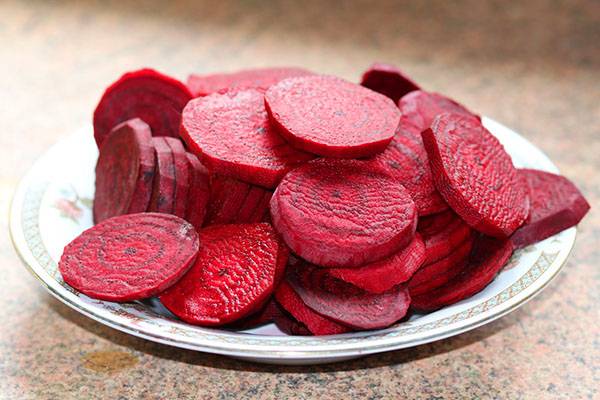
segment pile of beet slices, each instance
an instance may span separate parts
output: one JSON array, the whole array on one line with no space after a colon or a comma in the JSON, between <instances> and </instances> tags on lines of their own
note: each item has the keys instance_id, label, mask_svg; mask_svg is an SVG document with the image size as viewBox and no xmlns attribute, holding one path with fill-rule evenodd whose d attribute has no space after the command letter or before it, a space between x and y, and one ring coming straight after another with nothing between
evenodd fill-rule
<instances>
[{"instance_id":1,"label":"pile of beet slices","mask_svg":"<svg viewBox=\"0 0 600 400\"><path fill-rule=\"evenodd\" d=\"M410 309L425 313L460 301L484 289L505 265L514 250L542 240L579 223L590 207L576 187L564 177L536 170L516 168L500 143L482 124L479 116L446 96L426 91L393 65L374 64L363 76L360 85L336 77L321 75L299 68L270 68L209 75L190 75L187 85L150 69L128 72L106 90L94 113L94 136L99 149L94 207L95 225L66 246L59 267L65 282L90 297L113 301L133 301L155 296L177 317L192 324L243 329L274 321L284 333L324 335L387 327L406 317Z\"/></svg>"}]
</instances>

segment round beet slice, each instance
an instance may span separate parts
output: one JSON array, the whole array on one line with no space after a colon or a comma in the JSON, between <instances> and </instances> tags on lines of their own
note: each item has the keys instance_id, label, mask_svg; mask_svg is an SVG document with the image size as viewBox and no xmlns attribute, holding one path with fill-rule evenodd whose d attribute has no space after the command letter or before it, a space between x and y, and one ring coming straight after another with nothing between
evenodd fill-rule
<instances>
[{"instance_id":1,"label":"round beet slice","mask_svg":"<svg viewBox=\"0 0 600 400\"><path fill-rule=\"evenodd\" d=\"M271 216L274 225L292 251L311 263L326 267L356 267L388 257L408 244L414 237L417 215L415 205L405 188L394 179L361 160L319 159L304 165L286 175L276 190L271 200Z\"/></svg>"},{"instance_id":2,"label":"round beet slice","mask_svg":"<svg viewBox=\"0 0 600 400\"><path fill-rule=\"evenodd\" d=\"M519 169L518 172L525 180L529 189L529 193L531 204L529 215L524 225L511 236L511 240L516 248L521 248L547 238L579 223L591 207L582 194L570 180L562 176L538 170L526 169Z\"/></svg>"},{"instance_id":3,"label":"round beet slice","mask_svg":"<svg viewBox=\"0 0 600 400\"><path fill-rule=\"evenodd\" d=\"M146 122L151 128L154 136L178 136L182 110L192 96L186 86L181 82L151 69L142 69L127 73L107 88L95 110L93 118L94 132L94 137L99 147L112 128L119 123L132 118L139 118Z\"/></svg>"},{"instance_id":4,"label":"round beet slice","mask_svg":"<svg viewBox=\"0 0 600 400\"><path fill-rule=\"evenodd\" d=\"M384 95L390 98L396 105L399 99L408 93L415 90L421 89L410 77L394 65L383 63L374 63L362 76L361 85Z\"/></svg>"},{"instance_id":5,"label":"round beet slice","mask_svg":"<svg viewBox=\"0 0 600 400\"><path fill-rule=\"evenodd\" d=\"M422 132L423 141L429 157L435 185L442 196L454 211L473 228L487 235L502 238L510 236L527 218L529 211L528 189L525 181L513 166L512 161L502 145L476 118L457 114L444 113L438 116L431 127Z\"/></svg>"},{"instance_id":6,"label":"round beet slice","mask_svg":"<svg viewBox=\"0 0 600 400\"><path fill-rule=\"evenodd\" d=\"M66 246L59 262L59 270L66 283L90 297L103 300L125 302L151 297L168 288L183 276L192 265L199 248L198 235L192 225L180 218L167 214L145 213L118 216L105 220L85 231Z\"/></svg>"},{"instance_id":7,"label":"round beet slice","mask_svg":"<svg viewBox=\"0 0 600 400\"><path fill-rule=\"evenodd\" d=\"M388 98L371 90L336 77L316 75L286 79L271 87L265 94L265 103L272 121L282 135L295 147L313 153L328 157L355 158L370 156L384 150L393 137L399 122L400 114L394 103Z\"/></svg>"},{"instance_id":8,"label":"round beet slice","mask_svg":"<svg viewBox=\"0 0 600 400\"><path fill-rule=\"evenodd\" d=\"M184 218L186 214L186 210L188 199L188 194L190 186L190 174L189 163L186 151L181 141L176 138L166 137L164 138L172 153L175 167L175 186L174 201L173 214L178 216Z\"/></svg>"},{"instance_id":9,"label":"round beet slice","mask_svg":"<svg viewBox=\"0 0 600 400\"><path fill-rule=\"evenodd\" d=\"M328 269L327 272L330 276L351 284L368 292L373 293L382 293L401 283L408 281L421 266L425 258L425 246L419 234L416 234L412 242L403 249L386 259L368 264L357 268L338 268Z\"/></svg>"},{"instance_id":10,"label":"round beet slice","mask_svg":"<svg viewBox=\"0 0 600 400\"><path fill-rule=\"evenodd\" d=\"M263 94L255 89L211 95L190 101L183 111L181 130L181 135L189 147L212 172L233 177L246 182L274 189L284 174L293 168L313 158L312 155L294 149L280 136L271 127L265 107Z\"/></svg>"},{"instance_id":11,"label":"round beet slice","mask_svg":"<svg viewBox=\"0 0 600 400\"><path fill-rule=\"evenodd\" d=\"M208 227L199 232L201 248L194 264L188 273L178 282L160 296L161 302L174 314L188 323L208 326L221 325L235 321L248 315L264 304L273 291L279 250L278 236L268 223L255 224L225 225Z\"/></svg>"},{"instance_id":12,"label":"round beet slice","mask_svg":"<svg viewBox=\"0 0 600 400\"><path fill-rule=\"evenodd\" d=\"M189 169L191 173L191 185L189 189L186 210L186 218L198 231L203 224L209 200L210 192L209 182L210 182L208 170L200 163L196 156L188 152L186 155L189 165Z\"/></svg>"},{"instance_id":13,"label":"round beet slice","mask_svg":"<svg viewBox=\"0 0 600 400\"><path fill-rule=\"evenodd\" d=\"M446 219L446 215L432 216L427 218L438 218L440 221L435 221L429 226L424 227L421 225L418 226L418 232L422 235L425 245L425 256L424 265L426 265L443 258L451 253L463 242L470 236L472 232L471 228L453 213L453 217L446 223L441 222Z\"/></svg>"},{"instance_id":14,"label":"round beet slice","mask_svg":"<svg viewBox=\"0 0 600 400\"><path fill-rule=\"evenodd\" d=\"M176 183L176 168L173 153L165 137L153 137L151 142L154 147L157 161L153 183L152 195L149 204L148 211L152 212L169 213L173 213L175 203Z\"/></svg>"},{"instance_id":15,"label":"round beet slice","mask_svg":"<svg viewBox=\"0 0 600 400\"><path fill-rule=\"evenodd\" d=\"M93 208L94 221L97 223L114 216L146 211L150 200L156 161L153 147L151 143L152 134L148 125L139 119L132 119L120 124L113 129L101 147L95 170L96 176L96 187Z\"/></svg>"}]
</instances>

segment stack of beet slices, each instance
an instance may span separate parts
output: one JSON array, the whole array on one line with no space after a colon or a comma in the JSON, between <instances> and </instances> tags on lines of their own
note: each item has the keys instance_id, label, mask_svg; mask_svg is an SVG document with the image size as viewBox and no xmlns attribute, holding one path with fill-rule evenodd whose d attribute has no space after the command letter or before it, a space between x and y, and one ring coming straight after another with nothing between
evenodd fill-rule
<instances>
[{"instance_id":1,"label":"stack of beet slices","mask_svg":"<svg viewBox=\"0 0 600 400\"><path fill-rule=\"evenodd\" d=\"M99 148L94 209L95 225L66 246L58 267L67 283L88 296L109 301L132 301L155 296L176 316L191 324L245 329L271 322L288 334L325 335L384 328L404 319L411 309L426 313L458 302L484 289L504 267L514 250L547 238L580 222L590 207L577 188L565 177L541 171L516 168L500 142L482 125L480 117L462 105L442 95L424 90L401 70L391 65L377 63L363 74L361 85L297 68L269 68L205 75L191 75L187 85L149 69L127 73L107 89L94 114L94 136Z\"/></svg>"}]
</instances>

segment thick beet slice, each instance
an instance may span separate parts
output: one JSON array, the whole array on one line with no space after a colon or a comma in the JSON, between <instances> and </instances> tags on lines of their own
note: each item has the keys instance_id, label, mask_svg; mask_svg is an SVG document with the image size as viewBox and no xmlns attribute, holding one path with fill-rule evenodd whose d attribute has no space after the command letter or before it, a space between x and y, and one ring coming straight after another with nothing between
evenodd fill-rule
<instances>
[{"instance_id":1,"label":"thick beet slice","mask_svg":"<svg viewBox=\"0 0 600 400\"><path fill-rule=\"evenodd\" d=\"M185 217L188 200L191 174L189 167L189 163L186 151L182 143L179 139L168 137L164 138L173 155L175 170L175 189L173 214L183 218Z\"/></svg>"},{"instance_id":2,"label":"thick beet slice","mask_svg":"<svg viewBox=\"0 0 600 400\"><path fill-rule=\"evenodd\" d=\"M149 205L148 211L164 213L173 213L175 205L176 179L175 163L173 153L167 142L166 137L153 137L151 142L155 150L157 163L154 176L152 194Z\"/></svg>"},{"instance_id":3,"label":"thick beet slice","mask_svg":"<svg viewBox=\"0 0 600 400\"><path fill-rule=\"evenodd\" d=\"M412 300L412 306L416 309L425 311L429 311L453 304L477 293L485 288L494 278L511 256L513 249L511 241L502 239L480 236L475 241L467 266L456 276L443 286L414 297Z\"/></svg>"},{"instance_id":4,"label":"thick beet slice","mask_svg":"<svg viewBox=\"0 0 600 400\"><path fill-rule=\"evenodd\" d=\"M114 217L106 220L85 231L65 247L63 254L59 262L59 269L65 282L81 292L93 298L112 301L131 301L151 297L171 286L191 267L199 248L198 235L192 225L182 219L172 215L151 213L139 213Z\"/></svg>"},{"instance_id":5,"label":"thick beet slice","mask_svg":"<svg viewBox=\"0 0 600 400\"><path fill-rule=\"evenodd\" d=\"M511 236L511 240L516 248L521 248L547 238L579 223L589 210L590 206L582 194L570 180L562 176L538 170L526 169L519 169L518 172L527 182L531 204L529 216L524 225Z\"/></svg>"},{"instance_id":6,"label":"thick beet slice","mask_svg":"<svg viewBox=\"0 0 600 400\"><path fill-rule=\"evenodd\" d=\"M295 147L313 153L329 157L354 158L370 156L384 150L393 137L399 122L400 114L394 103L388 98L371 90L336 77L328 76L308 76L286 79L271 87L265 94L265 103L272 121L282 135Z\"/></svg>"},{"instance_id":7,"label":"thick beet slice","mask_svg":"<svg viewBox=\"0 0 600 400\"><path fill-rule=\"evenodd\" d=\"M263 94L256 90L221 93L195 99L189 102L182 113L181 135L192 152L196 154L211 172L233 177L240 180L273 189L283 176L291 169L313 158L312 155L294 149L280 136L272 128L265 108Z\"/></svg>"},{"instance_id":8,"label":"thick beet slice","mask_svg":"<svg viewBox=\"0 0 600 400\"><path fill-rule=\"evenodd\" d=\"M435 219L431 224L426 220L422 226L420 221L417 229L422 236L425 243L425 259L424 264L426 265L445 257L452 252L471 235L472 229L453 213L451 212L452 217L449 221L445 222L447 217L446 213L441 214L428 217L427 218Z\"/></svg>"},{"instance_id":9,"label":"thick beet slice","mask_svg":"<svg viewBox=\"0 0 600 400\"><path fill-rule=\"evenodd\" d=\"M442 196L454 211L473 228L487 235L502 238L510 236L526 220L529 210L529 203L527 186L523 177L517 173L509 156L500 142L484 128L480 121L473 117L446 113L438 116L431 127L422 132L423 141L429 157L435 185Z\"/></svg>"},{"instance_id":10,"label":"thick beet slice","mask_svg":"<svg viewBox=\"0 0 600 400\"><path fill-rule=\"evenodd\" d=\"M356 267L388 257L408 244L413 239L417 215L414 203L405 188L391 177L362 161L333 159L319 159L306 164L287 174L276 190L271 200L271 216L274 225L294 253L316 265L328 267Z\"/></svg>"},{"instance_id":11,"label":"thick beet slice","mask_svg":"<svg viewBox=\"0 0 600 400\"><path fill-rule=\"evenodd\" d=\"M202 227L205 217L210 194L210 180L208 171L200 162L195 155L188 152L185 154L189 164L189 168L191 175L191 185L188 192L188 197L186 209L186 219L198 230Z\"/></svg>"},{"instance_id":12,"label":"thick beet slice","mask_svg":"<svg viewBox=\"0 0 600 400\"><path fill-rule=\"evenodd\" d=\"M391 98L396 105L400 98L412 91L421 89L415 82L396 66L384 63L374 63L362 76L361 85Z\"/></svg>"},{"instance_id":13,"label":"thick beet slice","mask_svg":"<svg viewBox=\"0 0 600 400\"><path fill-rule=\"evenodd\" d=\"M208 227L198 232L202 245L195 263L184 277L160 296L161 302L178 317L189 323L209 326L226 324L249 315L264 303L274 290L275 277L279 248L279 239L271 226L265 223L257 224L224 225Z\"/></svg>"},{"instance_id":14,"label":"thick beet slice","mask_svg":"<svg viewBox=\"0 0 600 400\"><path fill-rule=\"evenodd\" d=\"M94 221L98 223L108 218L119 215L146 211L150 200L156 160L151 140L152 136L149 126L139 119L132 119L116 126L101 147L96 167L96 188L93 209Z\"/></svg>"},{"instance_id":15,"label":"thick beet slice","mask_svg":"<svg viewBox=\"0 0 600 400\"><path fill-rule=\"evenodd\" d=\"M421 266L425 258L425 247L420 235L417 234L411 243L403 249L386 259L378 261L356 268L338 268L328 269L327 273L331 276L351 284L368 292L373 293L382 293L401 283L408 281Z\"/></svg>"},{"instance_id":16,"label":"thick beet slice","mask_svg":"<svg viewBox=\"0 0 600 400\"><path fill-rule=\"evenodd\" d=\"M186 104L192 97L186 86L179 81L151 69L143 69L127 73L107 88L94 112L93 120L94 130L94 137L99 147L111 129L119 123L132 118L139 118L146 122L151 128L154 136L167 136L178 137L181 112Z\"/></svg>"},{"instance_id":17,"label":"thick beet slice","mask_svg":"<svg viewBox=\"0 0 600 400\"><path fill-rule=\"evenodd\" d=\"M228 73L220 73L203 75L195 74L191 74L188 78L187 85L194 97L205 96L213 93L222 92L226 90L238 90L253 89L265 91L271 86L286 78L308 75L312 75L313 73L305 69L293 67L276 67L274 68L265 68L249 69Z\"/></svg>"}]
</instances>

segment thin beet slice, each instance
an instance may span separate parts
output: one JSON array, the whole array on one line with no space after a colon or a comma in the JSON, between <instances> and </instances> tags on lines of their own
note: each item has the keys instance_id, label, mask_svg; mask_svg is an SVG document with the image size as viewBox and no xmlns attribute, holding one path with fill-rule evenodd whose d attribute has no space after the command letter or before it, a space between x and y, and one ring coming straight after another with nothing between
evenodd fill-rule
<instances>
[{"instance_id":1,"label":"thin beet slice","mask_svg":"<svg viewBox=\"0 0 600 400\"><path fill-rule=\"evenodd\" d=\"M263 94L255 89L236 92L228 92L195 99L189 102L182 113L181 135L189 147L212 172L233 177L240 180L273 189L287 172L313 158L312 155L296 150L286 143L284 139L276 133L270 124L264 104Z\"/></svg>"},{"instance_id":2,"label":"thin beet slice","mask_svg":"<svg viewBox=\"0 0 600 400\"><path fill-rule=\"evenodd\" d=\"M191 74L188 78L187 85L193 96L198 97L228 90L240 90L253 89L265 91L271 86L286 78L310 75L314 73L304 69L295 67L277 67L273 68L262 68L241 70L229 73L219 73L202 75L198 74Z\"/></svg>"},{"instance_id":3,"label":"thin beet slice","mask_svg":"<svg viewBox=\"0 0 600 400\"><path fill-rule=\"evenodd\" d=\"M591 207L582 194L570 180L562 176L538 170L526 169L519 169L518 174L525 178L528 187L531 204L529 215L524 225L511 236L511 240L516 248L521 248L547 238L579 223Z\"/></svg>"},{"instance_id":4,"label":"thin beet slice","mask_svg":"<svg viewBox=\"0 0 600 400\"><path fill-rule=\"evenodd\" d=\"M432 215L421 217L418 220L417 231L423 234L428 235L432 235L441 230L450 223L459 218L452 210L448 210Z\"/></svg>"},{"instance_id":5,"label":"thin beet slice","mask_svg":"<svg viewBox=\"0 0 600 400\"><path fill-rule=\"evenodd\" d=\"M99 147L112 128L119 123L132 118L139 118L146 122L151 128L154 136L167 136L178 137L181 112L192 96L185 85L177 80L150 69L142 69L127 73L107 88L94 112L93 120L94 130L94 137Z\"/></svg>"},{"instance_id":6,"label":"thin beet slice","mask_svg":"<svg viewBox=\"0 0 600 400\"><path fill-rule=\"evenodd\" d=\"M276 190L271 200L271 215L274 226L294 253L314 264L327 267L356 267L388 257L408 244L413 239L417 215L414 203L405 188L391 177L362 161L333 159L319 159L304 165L286 175Z\"/></svg>"},{"instance_id":7,"label":"thin beet slice","mask_svg":"<svg viewBox=\"0 0 600 400\"><path fill-rule=\"evenodd\" d=\"M153 183L152 195L149 204L148 211L152 212L169 213L173 213L175 205L176 181L176 171L175 162L172 150L169 146L165 137L153 137L151 142L154 147L157 161Z\"/></svg>"},{"instance_id":8,"label":"thin beet slice","mask_svg":"<svg viewBox=\"0 0 600 400\"><path fill-rule=\"evenodd\" d=\"M401 283L408 281L421 266L425 258L425 247L420 235L417 234L411 243L403 249L386 259L368 264L357 268L340 268L328 269L327 273L331 276L351 284L368 292L373 293L382 293Z\"/></svg>"},{"instance_id":9,"label":"thin beet slice","mask_svg":"<svg viewBox=\"0 0 600 400\"><path fill-rule=\"evenodd\" d=\"M164 138L173 155L175 170L175 188L173 214L183 218L185 217L189 194L188 194L190 187L190 174L189 163L186 151L182 143L179 139L168 137Z\"/></svg>"},{"instance_id":10,"label":"thin beet slice","mask_svg":"<svg viewBox=\"0 0 600 400\"><path fill-rule=\"evenodd\" d=\"M283 80L269 89L265 95L265 103L272 122L279 132L296 148L327 157L354 158L370 156L384 150L393 137L399 122L400 114L394 103L388 98L371 90L336 77L315 75Z\"/></svg>"},{"instance_id":11,"label":"thin beet slice","mask_svg":"<svg viewBox=\"0 0 600 400\"><path fill-rule=\"evenodd\" d=\"M383 63L374 63L362 76L361 85L384 95L390 98L396 105L399 99L408 93L415 90L421 89L415 82L402 71L394 65Z\"/></svg>"},{"instance_id":12,"label":"thin beet slice","mask_svg":"<svg viewBox=\"0 0 600 400\"><path fill-rule=\"evenodd\" d=\"M94 221L97 223L114 216L146 211L150 200L156 160L153 147L150 143L152 136L149 126L139 119L132 119L116 126L101 147L95 171L96 175L96 187L93 208Z\"/></svg>"},{"instance_id":13,"label":"thin beet slice","mask_svg":"<svg viewBox=\"0 0 600 400\"><path fill-rule=\"evenodd\" d=\"M270 222L269 206L271 198L272 198L273 192L269 191L265 191L260 202L259 202L250 218L250 222Z\"/></svg>"},{"instance_id":14,"label":"thin beet slice","mask_svg":"<svg viewBox=\"0 0 600 400\"><path fill-rule=\"evenodd\" d=\"M422 236L425 243L425 257L424 266L445 257L452 252L471 235L472 229L453 213L452 218L444 224L447 215L431 216L427 218L437 218L438 220L425 227L419 225L417 229Z\"/></svg>"},{"instance_id":15,"label":"thin beet slice","mask_svg":"<svg viewBox=\"0 0 600 400\"><path fill-rule=\"evenodd\" d=\"M59 270L65 282L86 295L96 299L121 302L137 300L154 296L169 287L182 277L193 263L199 248L198 236L192 225L174 215L150 213L139 213L114 217L106 220L85 231L66 246L59 262Z\"/></svg>"},{"instance_id":16,"label":"thin beet slice","mask_svg":"<svg viewBox=\"0 0 600 400\"><path fill-rule=\"evenodd\" d=\"M269 224L255 224L223 225L206 228L198 232L202 245L195 263L187 274L178 282L160 296L161 302L174 314L188 323L209 326L226 324L249 315L264 303L274 290L275 275L279 250L279 243L277 235Z\"/></svg>"},{"instance_id":17,"label":"thin beet slice","mask_svg":"<svg viewBox=\"0 0 600 400\"><path fill-rule=\"evenodd\" d=\"M412 305L415 309L425 311L431 311L449 305L456 303L477 293L484 289L494 278L511 256L513 249L511 241L502 239L480 236L475 241L467 266L456 276L446 284L438 288L420 295L416 296L412 299Z\"/></svg>"},{"instance_id":18,"label":"thin beet slice","mask_svg":"<svg viewBox=\"0 0 600 400\"><path fill-rule=\"evenodd\" d=\"M472 117L446 113L438 116L431 127L422 132L423 141L428 154L436 187L442 196L454 211L473 228L487 235L502 238L510 236L527 218L529 211L529 203L527 186L523 177L517 173L509 156L500 142L484 128L480 121Z\"/></svg>"},{"instance_id":19,"label":"thin beet slice","mask_svg":"<svg viewBox=\"0 0 600 400\"><path fill-rule=\"evenodd\" d=\"M210 194L210 180L208 171L193 154L189 153L185 153L189 164L189 169L191 173L191 185L188 192L188 197L186 209L186 219L198 230L202 227L205 217Z\"/></svg>"}]
</instances>

